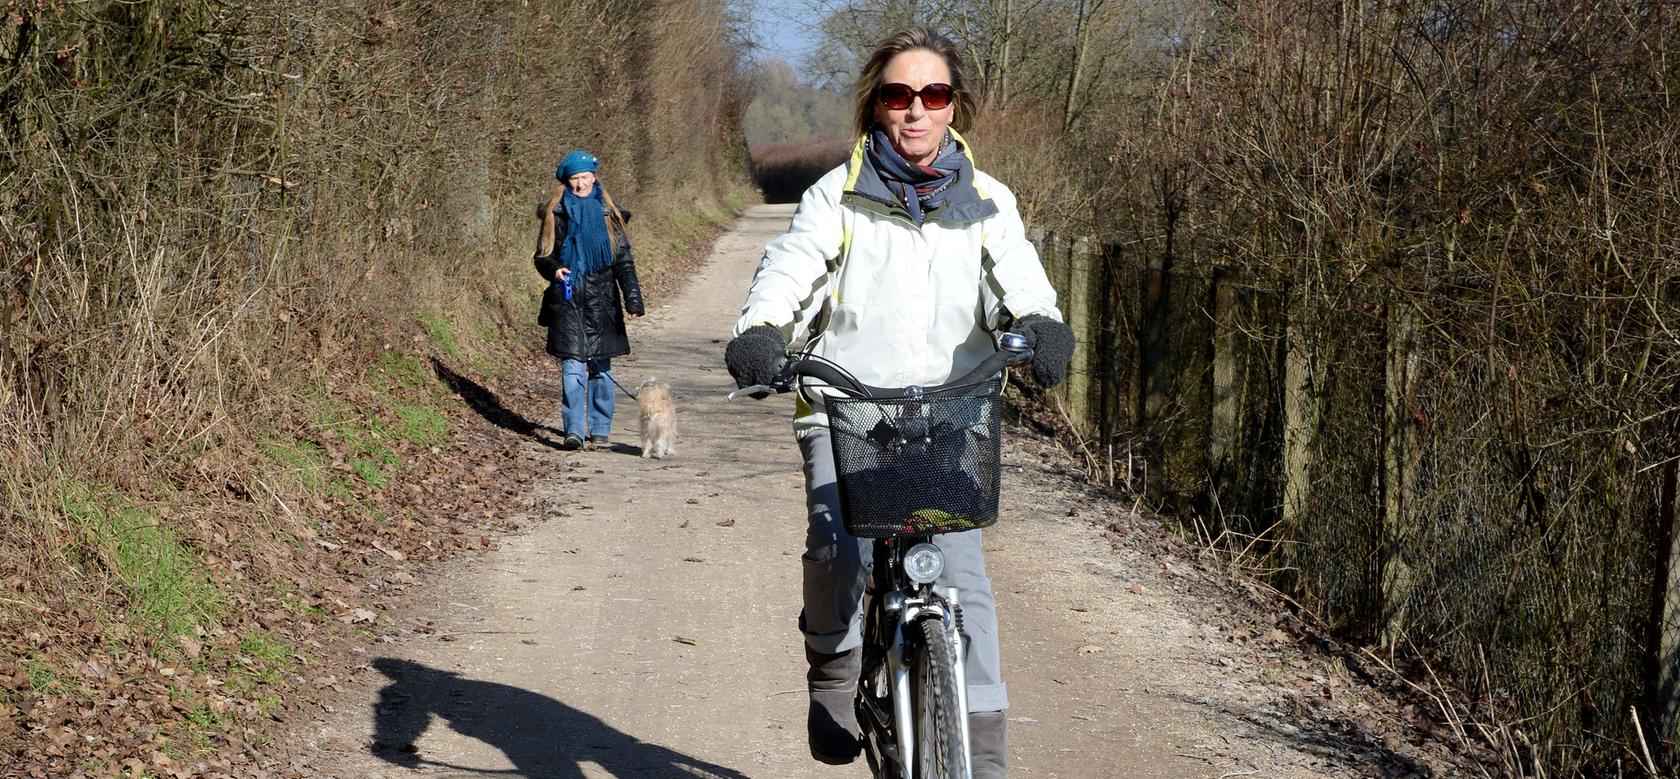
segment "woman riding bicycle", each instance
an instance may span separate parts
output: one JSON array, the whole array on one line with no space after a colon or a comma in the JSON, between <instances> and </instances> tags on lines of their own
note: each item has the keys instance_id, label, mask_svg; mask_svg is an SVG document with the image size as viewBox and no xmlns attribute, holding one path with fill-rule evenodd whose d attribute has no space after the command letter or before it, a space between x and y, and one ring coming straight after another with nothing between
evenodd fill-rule
<instances>
[{"instance_id":1,"label":"woman riding bicycle","mask_svg":"<svg viewBox=\"0 0 1680 779\"><path fill-rule=\"evenodd\" d=\"M787 233L768 244L725 358L739 386L771 383L788 343L808 329L810 351L845 367L863 383L879 386L935 385L963 375L992 353L994 334L1007 330L1025 334L1035 350L1032 374L1043 387L1060 383L1072 353L1073 337L1055 305L1055 294L1025 233L1011 190L974 168L970 149L959 133L973 109L964 90L962 64L954 43L932 30L915 29L889 36L871 55L854 89L857 143L848 163L828 173L805 192ZM800 630L804 632L810 697L808 732L813 757L829 764L855 761L862 747L853 702L860 667L861 615L870 545L847 534L840 519L829 430L820 394L802 393L794 431L804 457L809 517ZM946 566L937 584L961 589L969 644L966 674L974 778L995 779L1006 774L1006 693L1000 667L995 603L984 568L979 529L939 536Z\"/></svg>"}]
</instances>

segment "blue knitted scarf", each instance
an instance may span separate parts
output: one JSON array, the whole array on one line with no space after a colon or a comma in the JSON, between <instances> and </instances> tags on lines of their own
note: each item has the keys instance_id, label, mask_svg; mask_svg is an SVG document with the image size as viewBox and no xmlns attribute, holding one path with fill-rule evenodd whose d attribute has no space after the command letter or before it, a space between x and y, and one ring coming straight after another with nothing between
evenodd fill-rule
<instances>
[{"instance_id":1,"label":"blue knitted scarf","mask_svg":"<svg viewBox=\"0 0 1680 779\"><path fill-rule=\"evenodd\" d=\"M564 193L563 204L567 218L567 233L561 249L561 263L576 273L586 274L608 267L613 263L614 255L604 216L603 189L597 185L588 196L578 197L569 189Z\"/></svg>"}]
</instances>

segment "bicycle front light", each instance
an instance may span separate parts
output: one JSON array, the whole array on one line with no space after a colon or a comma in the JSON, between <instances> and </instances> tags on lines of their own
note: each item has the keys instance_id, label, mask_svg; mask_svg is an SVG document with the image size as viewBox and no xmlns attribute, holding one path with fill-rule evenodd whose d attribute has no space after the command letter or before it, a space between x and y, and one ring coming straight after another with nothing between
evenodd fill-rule
<instances>
[{"instance_id":1,"label":"bicycle front light","mask_svg":"<svg viewBox=\"0 0 1680 779\"><path fill-rule=\"evenodd\" d=\"M906 574L912 581L923 584L933 583L943 570L943 556L938 547L930 543L919 543L910 549L903 558L903 567Z\"/></svg>"}]
</instances>

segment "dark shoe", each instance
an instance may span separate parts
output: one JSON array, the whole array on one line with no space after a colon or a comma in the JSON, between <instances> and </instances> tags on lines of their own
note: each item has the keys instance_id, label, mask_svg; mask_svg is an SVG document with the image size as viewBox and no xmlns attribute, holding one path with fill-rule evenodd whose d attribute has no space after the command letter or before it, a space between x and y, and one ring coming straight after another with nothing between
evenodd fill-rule
<instances>
[{"instance_id":1,"label":"dark shoe","mask_svg":"<svg viewBox=\"0 0 1680 779\"><path fill-rule=\"evenodd\" d=\"M610 448L609 436L598 436L592 435L587 438L591 448L606 449Z\"/></svg>"},{"instance_id":2,"label":"dark shoe","mask_svg":"<svg viewBox=\"0 0 1680 779\"><path fill-rule=\"evenodd\" d=\"M972 773L973 779L1004 779L1007 772L1007 721L1004 711L970 713L968 717L970 734Z\"/></svg>"},{"instance_id":3,"label":"dark shoe","mask_svg":"<svg viewBox=\"0 0 1680 779\"><path fill-rule=\"evenodd\" d=\"M561 440L560 447L562 450L571 451L580 450L583 446L584 442L582 438L574 434L568 434Z\"/></svg>"},{"instance_id":4,"label":"dark shoe","mask_svg":"<svg viewBox=\"0 0 1680 779\"><path fill-rule=\"evenodd\" d=\"M825 654L814 651L807 645L805 649L809 667L807 675L810 703L808 713L808 739L813 758L825 764L845 765L855 761L862 749L861 732L856 717L855 700L857 683L861 665L861 655L857 648L838 654Z\"/></svg>"}]
</instances>

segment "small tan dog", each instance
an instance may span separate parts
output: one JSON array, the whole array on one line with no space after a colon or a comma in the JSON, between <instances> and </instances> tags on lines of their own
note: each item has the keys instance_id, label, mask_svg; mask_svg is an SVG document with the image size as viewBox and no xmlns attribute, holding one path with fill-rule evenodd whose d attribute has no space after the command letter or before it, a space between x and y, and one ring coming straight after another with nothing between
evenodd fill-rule
<instances>
[{"instance_id":1,"label":"small tan dog","mask_svg":"<svg viewBox=\"0 0 1680 779\"><path fill-rule=\"evenodd\" d=\"M639 384L636 397L640 412L641 444L641 457L660 459L674 453L673 445L676 437L675 410L670 385L651 377Z\"/></svg>"}]
</instances>

